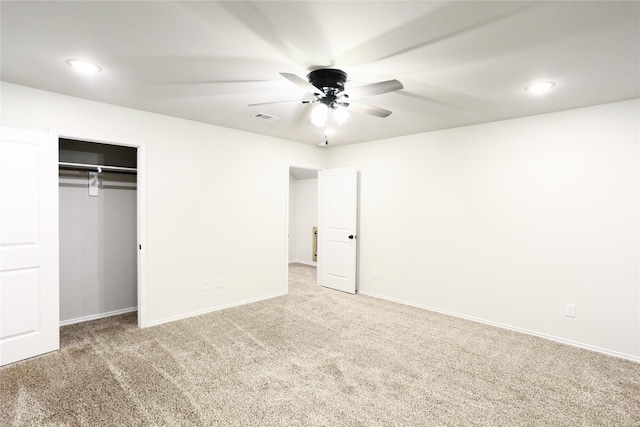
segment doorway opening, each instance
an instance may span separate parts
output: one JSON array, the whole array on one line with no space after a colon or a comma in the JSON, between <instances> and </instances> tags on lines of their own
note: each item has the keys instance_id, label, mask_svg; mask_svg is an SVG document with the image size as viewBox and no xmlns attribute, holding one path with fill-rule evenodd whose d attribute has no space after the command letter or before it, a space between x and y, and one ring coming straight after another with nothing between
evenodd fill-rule
<instances>
[{"instance_id":1,"label":"doorway opening","mask_svg":"<svg viewBox=\"0 0 640 427\"><path fill-rule=\"evenodd\" d=\"M295 264L303 264L308 266L317 267L317 238L318 216L318 168L289 166L288 171L288 260L288 279L291 273L289 266Z\"/></svg>"}]
</instances>

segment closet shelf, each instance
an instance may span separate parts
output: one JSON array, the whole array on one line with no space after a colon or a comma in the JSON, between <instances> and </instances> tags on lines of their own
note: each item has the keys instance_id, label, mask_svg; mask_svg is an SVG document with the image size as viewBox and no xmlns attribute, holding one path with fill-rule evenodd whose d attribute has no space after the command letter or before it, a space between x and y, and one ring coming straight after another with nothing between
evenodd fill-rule
<instances>
[{"instance_id":1,"label":"closet shelf","mask_svg":"<svg viewBox=\"0 0 640 427\"><path fill-rule=\"evenodd\" d=\"M59 168L61 169L82 170L97 171L98 173L103 172L114 172L129 173L136 174L137 172L136 168L114 166L100 165L87 164L79 163L63 162L59 162Z\"/></svg>"}]
</instances>

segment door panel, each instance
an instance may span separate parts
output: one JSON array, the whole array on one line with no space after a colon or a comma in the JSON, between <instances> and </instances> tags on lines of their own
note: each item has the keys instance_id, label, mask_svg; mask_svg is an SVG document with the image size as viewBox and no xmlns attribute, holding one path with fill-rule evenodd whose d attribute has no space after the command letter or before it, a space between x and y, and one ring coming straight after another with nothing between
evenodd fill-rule
<instances>
[{"instance_id":1,"label":"door panel","mask_svg":"<svg viewBox=\"0 0 640 427\"><path fill-rule=\"evenodd\" d=\"M356 266L357 246L356 241L357 217L357 171L352 167L346 168L328 169L319 171L318 182L319 201L318 264L318 283L323 286L350 293L356 293Z\"/></svg>"},{"instance_id":2,"label":"door panel","mask_svg":"<svg viewBox=\"0 0 640 427\"><path fill-rule=\"evenodd\" d=\"M59 341L58 251L58 196L57 139L55 135L2 128L0 134L0 364L3 365L58 349Z\"/></svg>"},{"instance_id":3,"label":"door panel","mask_svg":"<svg viewBox=\"0 0 640 427\"><path fill-rule=\"evenodd\" d=\"M36 332L38 328L37 322L38 316L39 284L38 269L33 268L2 271L0 278L2 281L2 300L12 304L3 304L2 311L2 336L7 338L20 336L22 334L31 334Z\"/></svg>"}]
</instances>

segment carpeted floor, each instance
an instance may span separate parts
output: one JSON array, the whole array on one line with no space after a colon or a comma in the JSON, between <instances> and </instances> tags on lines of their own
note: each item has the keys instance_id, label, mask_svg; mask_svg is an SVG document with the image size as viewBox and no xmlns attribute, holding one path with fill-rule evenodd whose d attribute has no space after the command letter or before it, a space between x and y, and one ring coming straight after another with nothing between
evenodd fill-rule
<instances>
[{"instance_id":1,"label":"carpeted floor","mask_svg":"<svg viewBox=\"0 0 640 427\"><path fill-rule=\"evenodd\" d=\"M446 426L640 426L640 364L521 334L360 295L350 295L315 286L315 268L294 263L290 269L290 293L286 296L141 330L136 327L135 313L61 328L61 351L0 368L0 426Z\"/></svg>"}]
</instances>

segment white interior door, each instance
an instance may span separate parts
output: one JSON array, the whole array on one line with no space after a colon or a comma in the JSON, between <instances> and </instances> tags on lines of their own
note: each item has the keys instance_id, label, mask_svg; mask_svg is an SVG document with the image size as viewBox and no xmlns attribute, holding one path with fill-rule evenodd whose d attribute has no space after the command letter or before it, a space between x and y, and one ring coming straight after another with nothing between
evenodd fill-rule
<instances>
[{"instance_id":1,"label":"white interior door","mask_svg":"<svg viewBox=\"0 0 640 427\"><path fill-rule=\"evenodd\" d=\"M56 135L24 131L8 128L0 128L0 366L59 349L59 342L58 189L58 144Z\"/></svg>"},{"instance_id":2,"label":"white interior door","mask_svg":"<svg viewBox=\"0 0 640 427\"><path fill-rule=\"evenodd\" d=\"M318 180L319 207L318 226L318 283L323 286L350 293L356 293L356 268L357 246L356 242L357 218L357 171L353 166L344 168L328 169L319 171Z\"/></svg>"}]
</instances>

